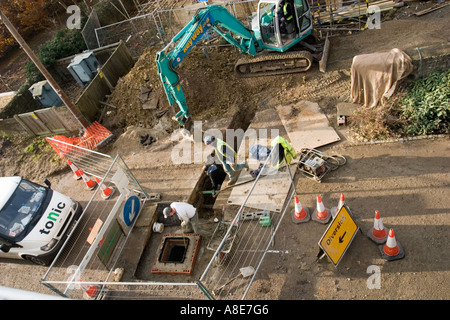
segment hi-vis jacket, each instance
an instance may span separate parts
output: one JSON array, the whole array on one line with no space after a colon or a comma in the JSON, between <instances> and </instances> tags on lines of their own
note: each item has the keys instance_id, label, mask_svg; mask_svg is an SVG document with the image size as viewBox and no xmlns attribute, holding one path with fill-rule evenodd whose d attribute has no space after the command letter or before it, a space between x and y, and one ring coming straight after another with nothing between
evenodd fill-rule
<instances>
[{"instance_id":1,"label":"hi-vis jacket","mask_svg":"<svg viewBox=\"0 0 450 320\"><path fill-rule=\"evenodd\" d=\"M290 12L290 8L288 3L285 3L283 7L283 12L284 16L288 16L286 18L287 21L289 21L293 19L293 15Z\"/></svg>"},{"instance_id":2,"label":"hi-vis jacket","mask_svg":"<svg viewBox=\"0 0 450 320\"><path fill-rule=\"evenodd\" d=\"M224 141L220 139L216 138L215 144L216 156L222 164L232 164L236 162L237 157L237 153Z\"/></svg>"},{"instance_id":3,"label":"hi-vis jacket","mask_svg":"<svg viewBox=\"0 0 450 320\"><path fill-rule=\"evenodd\" d=\"M283 148L284 152L284 157L279 156L277 163L272 163L276 161L271 161L272 166L277 169L281 167L284 163L285 159L288 166L291 162L293 158L294 160L297 156L297 154L294 148L290 145L288 141L283 138L279 136L276 137L276 138L272 140L271 144L272 150L272 152L276 152L275 147L279 144Z\"/></svg>"}]
</instances>

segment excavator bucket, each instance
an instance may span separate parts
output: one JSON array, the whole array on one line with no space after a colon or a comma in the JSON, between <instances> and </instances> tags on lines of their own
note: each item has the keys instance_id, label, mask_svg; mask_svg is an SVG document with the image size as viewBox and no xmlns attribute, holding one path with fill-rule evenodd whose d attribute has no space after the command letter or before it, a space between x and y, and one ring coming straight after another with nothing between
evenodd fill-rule
<instances>
[{"instance_id":1,"label":"excavator bucket","mask_svg":"<svg viewBox=\"0 0 450 320\"><path fill-rule=\"evenodd\" d=\"M328 33L325 40L325 41L321 59L319 62L319 68L320 72L325 73L327 64L329 50L330 46L330 42L328 38Z\"/></svg>"}]
</instances>

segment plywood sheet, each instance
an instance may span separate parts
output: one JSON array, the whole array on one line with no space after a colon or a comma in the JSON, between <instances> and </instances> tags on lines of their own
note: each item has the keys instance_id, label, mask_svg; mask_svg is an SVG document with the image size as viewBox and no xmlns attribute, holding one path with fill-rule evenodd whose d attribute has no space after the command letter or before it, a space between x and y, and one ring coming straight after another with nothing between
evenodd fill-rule
<instances>
[{"instance_id":1,"label":"plywood sheet","mask_svg":"<svg viewBox=\"0 0 450 320\"><path fill-rule=\"evenodd\" d=\"M275 171L276 174L260 177L245 204L245 207L275 212L281 212L289 190L292 185L290 177L286 166L280 170ZM244 202L254 183L248 183L234 187L228 199L228 205L234 205L241 206ZM247 171L242 171L239 178L238 182L247 180L252 178ZM297 166L291 164L290 169L293 177Z\"/></svg>"},{"instance_id":2,"label":"plywood sheet","mask_svg":"<svg viewBox=\"0 0 450 320\"><path fill-rule=\"evenodd\" d=\"M318 104L310 101L301 101L297 103L283 106L277 106L276 108L280 118L287 132L290 143L298 153L303 148L314 149L340 140L340 138L333 127L329 126L329 122L326 116L320 109Z\"/></svg>"}]
</instances>

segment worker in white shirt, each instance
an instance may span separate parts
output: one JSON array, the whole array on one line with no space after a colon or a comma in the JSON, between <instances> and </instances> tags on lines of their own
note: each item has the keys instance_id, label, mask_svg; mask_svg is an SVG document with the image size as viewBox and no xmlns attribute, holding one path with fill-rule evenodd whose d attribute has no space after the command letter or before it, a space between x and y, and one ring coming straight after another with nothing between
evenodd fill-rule
<instances>
[{"instance_id":1,"label":"worker in white shirt","mask_svg":"<svg viewBox=\"0 0 450 320\"><path fill-rule=\"evenodd\" d=\"M195 233L205 236L209 235L207 232L200 228L199 224L197 211L195 207L190 204L183 202L172 202L169 207L164 208L163 214L166 219L176 213L178 217L182 221L181 224L182 228L184 228L183 232L189 233L193 231Z\"/></svg>"}]
</instances>

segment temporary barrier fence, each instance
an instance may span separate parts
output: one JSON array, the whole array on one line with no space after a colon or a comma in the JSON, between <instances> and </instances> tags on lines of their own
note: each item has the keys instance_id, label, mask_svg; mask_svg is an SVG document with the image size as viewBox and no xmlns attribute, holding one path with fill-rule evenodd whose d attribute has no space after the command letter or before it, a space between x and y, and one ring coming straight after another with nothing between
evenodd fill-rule
<instances>
[{"instance_id":1,"label":"temporary barrier fence","mask_svg":"<svg viewBox=\"0 0 450 320\"><path fill-rule=\"evenodd\" d=\"M289 174L289 178L285 181L289 191L286 195L282 211L256 209L248 206L251 198L261 196L254 191L261 179L277 179L279 170L272 171L273 176L263 174L270 165L269 157L264 163L261 170L247 194L245 199L235 215L207 267L198 282L211 299L242 299L246 298L266 255L274 244L276 234L293 198L295 193L293 176ZM250 274L244 275L246 269L254 270ZM285 165L283 169L289 171L290 167Z\"/></svg>"},{"instance_id":2,"label":"temporary barrier fence","mask_svg":"<svg viewBox=\"0 0 450 320\"><path fill-rule=\"evenodd\" d=\"M86 281L97 283L98 281L107 282L111 275L141 211L147 201L153 197L144 189L140 185L119 155L114 158L110 156L60 140L53 138L46 138L61 156L71 161L78 168L90 178L97 177L101 181L83 211L75 226L70 232L67 240L50 266L41 282L55 292L63 296L80 300L87 291L98 290L99 294L104 286L99 287L94 284L87 284ZM118 192L117 198L106 201L101 198L102 184L113 185ZM130 210L121 209L130 201L132 205Z\"/></svg>"},{"instance_id":3,"label":"temporary barrier fence","mask_svg":"<svg viewBox=\"0 0 450 320\"><path fill-rule=\"evenodd\" d=\"M269 211L256 213L254 209L247 207L247 200L254 196L253 191L262 177L258 176L234 218L227 226L226 233L219 240L217 248L206 248L215 251L207 266L199 278L186 277L187 281L147 281L139 280L133 281L117 279L117 273L122 265L124 249L132 234L133 229L145 203L150 200L156 200L137 181L120 156L113 157L52 138L48 138L49 142L77 167L90 177L97 177L104 184L117 188L118 196L106 201L101 198L101 187L97 188L84 209L81 217L70 233L68 239L42 279L43 284L59 295L73 299L157 299L166 298L183 299L187 298L198 299L245 299L265 256L274 242L275 236L293 196L293 190L288 194L283 212L273 212ZM126 219L124 205L134 197L137 201L133 204L138 206L135 218ZM227 283L239 274L241 268L250 266L254 269L254 273L237 280L219 291L217 289ZM231 244L226 241L230 239L230 233L233 240ZM285 181L290 186L293 181Z\"/></svg>"}]
</instances>

